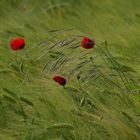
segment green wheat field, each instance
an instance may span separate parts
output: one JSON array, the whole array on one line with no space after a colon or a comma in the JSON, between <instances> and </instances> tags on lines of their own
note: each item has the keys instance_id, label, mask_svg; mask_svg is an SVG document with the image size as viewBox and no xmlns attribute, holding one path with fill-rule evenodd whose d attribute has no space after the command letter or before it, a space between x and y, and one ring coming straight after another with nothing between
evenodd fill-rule
<instances>
[{"instance_id":1,"label":"green wheat field","mask_svg":"<svg viewBox=\"0 0 140 140\"><path fill-rule=\"evenodd\" d=\"M140 140L140 0L0 0L0 140ZM26 45L24 49L15 52L10 49L10 40L16 37L20 37L26 39ZM95 40L95 46L91 49L85 49L81 47L81 41L85 37ZM66 86L61 86L51 78L56 75L60 75L66 78L67 82Z\"/></svg>"}]
</instances>

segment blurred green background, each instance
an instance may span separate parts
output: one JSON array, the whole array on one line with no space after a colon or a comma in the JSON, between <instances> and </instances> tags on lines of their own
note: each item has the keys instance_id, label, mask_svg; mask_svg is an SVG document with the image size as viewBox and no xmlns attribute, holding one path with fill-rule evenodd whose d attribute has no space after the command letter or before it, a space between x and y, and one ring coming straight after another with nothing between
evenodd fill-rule
<instances>
[{"instance_id":1,"label":"blurred green background","mask_svg":"<svg viewBox=\"0 0 140 140\"><path fill-rule=\"evenodd\" d=\"M0 0L0 140L140 140L140 96L139 92L140 86L140 41L140 0L48 0ZM17 36L22 37L26 40L26 44L25 51L13 52L9 48L9 41ZM84 50L79 46L82 36L86 36L96 41L95 49L91 50ZM51 78L56 74L65 76L68 82L66 88L57 85ZM88 63L89 57L95 57L95 64ZM119 85L122 89L110 84L111 80ZM94 67L97 71L94 78L91 74ZM108 49L111 55L107 53L105 48L106 44L107 41ZM82 78L78 81L76 77L79 73ZM103 60L103 58L107 59L108 66ZM112 66L112 61L116 64ZM100 69L103 75L98 71ZM124 88L129 87L129 89Z\"/></svg>"}]
</instances>

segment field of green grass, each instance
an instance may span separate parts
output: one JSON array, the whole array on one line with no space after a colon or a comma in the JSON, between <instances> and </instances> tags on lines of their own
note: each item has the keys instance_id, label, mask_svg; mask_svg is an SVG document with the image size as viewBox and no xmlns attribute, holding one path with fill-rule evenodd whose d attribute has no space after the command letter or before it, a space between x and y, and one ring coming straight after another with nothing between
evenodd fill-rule
<instances>
[{"instance_id":1,"label":"field of green grass","mask_svg":"<svg viewBox=\"0 0 140 140\"><path fill-rule=\"evenodd\" d=\"M0 140L140 140L140 0L0 0ZM23 50L16 52L12 51L9 44L11 39L17 37L23 37L26 41L26 45ZM93 49L83 49L80 43L83 37L88 37L95 40L96 43ZM65 88L54 82L52 78L55 75L60 75L66 78L67 82Z\"/></svg>"}]
</instances>

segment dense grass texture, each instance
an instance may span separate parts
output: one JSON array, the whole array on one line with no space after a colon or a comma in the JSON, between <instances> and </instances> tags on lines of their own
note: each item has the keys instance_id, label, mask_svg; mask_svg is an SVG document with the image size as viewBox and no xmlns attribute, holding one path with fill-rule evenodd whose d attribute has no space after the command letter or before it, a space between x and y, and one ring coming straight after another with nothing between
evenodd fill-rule
<instances>
[{"instance_id":1,"label":"dense grass texture","mask_svg":"<svg viewBox=\"0 0 140 140\"><path fill-rule=\"evenodd\" d=\"M0 0L0 140L140 140L140 54L140 30L140 0ZM17 37L23 37L26 41L26 45L25 49L18 52L13 52L9 46L10 39ZM80 42L84 36L88 37L95 40L96 44L93 49L87 50L82 48ZM53 75L62 75L67 79L67 83L65 87L59 85L52 80Z\"/></svg>"}]
</instances>

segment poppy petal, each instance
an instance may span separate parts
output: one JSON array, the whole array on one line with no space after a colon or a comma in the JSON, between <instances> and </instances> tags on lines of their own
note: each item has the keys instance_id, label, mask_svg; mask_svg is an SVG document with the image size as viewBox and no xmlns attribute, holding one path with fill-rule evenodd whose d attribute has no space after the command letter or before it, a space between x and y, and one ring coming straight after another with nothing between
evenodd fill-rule
<instances>
[{"instance_id":1,"label":"poppy petal","mask_svg":"<svg viewBox=\"0 0 140 140\"><path fill-rule=\"evenodd\" d=\"M10 46L12 50L17 51L23 49L25 46L25 40L22 38L14 38L16 39L12 39L10 43Z\"/></svg>"}]
</instances>

